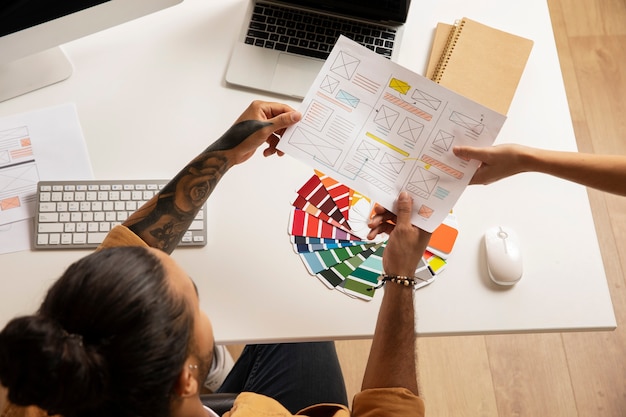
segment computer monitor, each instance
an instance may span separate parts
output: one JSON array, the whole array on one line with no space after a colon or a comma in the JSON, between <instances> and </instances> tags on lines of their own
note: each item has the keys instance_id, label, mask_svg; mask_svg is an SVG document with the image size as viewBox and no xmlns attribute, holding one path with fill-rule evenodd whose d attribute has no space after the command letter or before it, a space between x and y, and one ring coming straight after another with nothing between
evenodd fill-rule
<instances>
[{"instance_id":1,"label":"computer monitor","mask_svg":"<svg viewBox=\"0 0 626 417\"><path fill-rule=\"evenodd\" d=\"M59 46L76 39L137 18L182 2L182 0L1 0L0 5L0 102L69 78L73 70L71 64Z\"/></svg>"}]
</instances>

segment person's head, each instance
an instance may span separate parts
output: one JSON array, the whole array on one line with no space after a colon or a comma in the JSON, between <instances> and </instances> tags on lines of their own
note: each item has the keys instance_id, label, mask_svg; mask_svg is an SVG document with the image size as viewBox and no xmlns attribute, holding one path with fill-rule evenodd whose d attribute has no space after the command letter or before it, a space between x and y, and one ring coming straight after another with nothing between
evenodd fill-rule
<instances>
[{"instance_id":1,"label":"person's head","mask_svg":"<svg viewBox=\"0 0 626 417\"><path fill-rule=\"evenodd\" d=\"M138 247L120 247L97 251L71 265L49 290L37 314L13 319L0 333L0 383L8 388L10 401L19 405L36 405L51 413L59 413L67 417L80 416L168 416L187 399L199 406L198 391L209 370L213 347L212 329L207 317L200 310L196 288L192 281L169 256L157 250Z\"/></svg>"}]
</instances>

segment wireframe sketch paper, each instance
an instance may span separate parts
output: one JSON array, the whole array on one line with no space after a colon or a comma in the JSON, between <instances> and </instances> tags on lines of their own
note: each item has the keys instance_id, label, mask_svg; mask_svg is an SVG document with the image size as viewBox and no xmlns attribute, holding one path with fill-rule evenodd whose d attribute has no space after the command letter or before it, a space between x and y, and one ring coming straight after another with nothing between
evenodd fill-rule
<instances>
[{"instance_id":1,"label":"wireframe sketch paper","mask_svg":"<svg viewBox=\"0 0 626 417\"><path fill-rule=\"evenodd\" d=\"M0 227L0 253L31 248L16 243L15 235L22 234L28 237L32 236L30 229L35 210L36 187L39 180L61 179L88 179L93 178L91 166L75 106L70 103L6 117L0 120Z\"/></svg>"},{"instance_id":2,"label":"wireframe sketch paper","mask_svg":"<svg viewBox=\"0 0 626 417\"><path fill-rule=\"evenodd\" d=\"M458 159L452 152L453 145L489 146L495 141L506 117L443 87L389 60L342 36L337 43L304 100L301 109L304 117L298 124L287 129L277 146L280 150L306 163L363 194L392 211L399 192L406 189L414 199L413 225L432 232L446 217L464 190L478 166L478 161Z\"/></svg>"}]
</instances>

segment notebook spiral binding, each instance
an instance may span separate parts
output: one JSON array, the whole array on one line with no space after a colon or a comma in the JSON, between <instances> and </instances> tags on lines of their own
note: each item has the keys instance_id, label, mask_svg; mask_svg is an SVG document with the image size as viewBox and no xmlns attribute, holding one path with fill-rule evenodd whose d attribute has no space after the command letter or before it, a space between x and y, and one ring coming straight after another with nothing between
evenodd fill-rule
<instances>
[{"instance_id":1,"label":"notebook spiral binding","mask_svg":"<svg viewBox=\"0 0 626 417\"><path fill-rule=\"evenodd\" d=\"M441 79L449 61L451 55L460 36L465 20L456 20L450 32L447 43L435 68L432 78L433 82L440 83Z\"/></svg>"}]
</instances>

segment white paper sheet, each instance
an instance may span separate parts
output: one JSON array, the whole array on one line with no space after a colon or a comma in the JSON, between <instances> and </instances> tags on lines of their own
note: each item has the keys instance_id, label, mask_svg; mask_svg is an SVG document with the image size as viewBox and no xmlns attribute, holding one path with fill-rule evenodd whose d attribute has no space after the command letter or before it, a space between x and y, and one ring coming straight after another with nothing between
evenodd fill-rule
<instances>
[{"instance_id":1,"label":"white paper sheet","mask_svg":"<svg viewBox=\"0 0 626 417\"><path fill-rule=\"evenodd\" d=\"M278 146L280 150L306 163L367 196L392 211L399 192L406 189L414 199L413 224L428 231L433 231L445 218L467 185L478 166L478 162L461 160L451 152L454 145L488 146L492 144L505 121L506 117L449 90L373 52L342 36L334 48L300 107L304 118L285 132Z\"/></svg>"},{"instance_id":2,"label":"white paper sheet","mask_svg":"<svg viewBox=\"0 0 626 417\"><path fill-rule=\"evenodd\" d=\"M0 225L0 254L28 250L32 247L33 231L33 218L15 222L3 225Z\"/></svg>"},{"instance_id":3,"label":"white paper sheet","mask_svg":"<svg viewBox=\"0 0 626 417\"><path fill-rule=\"evenodd\" d=\"M0 119L0 225L5 226L0 228L0 253L29 249L31 236L20 239L15 238L32 232L31 223L35 210L36 183L41 180L93 179L92 170L76 109L73 104L65 104L11 116Z\"/></svg>"}]
</instances>

